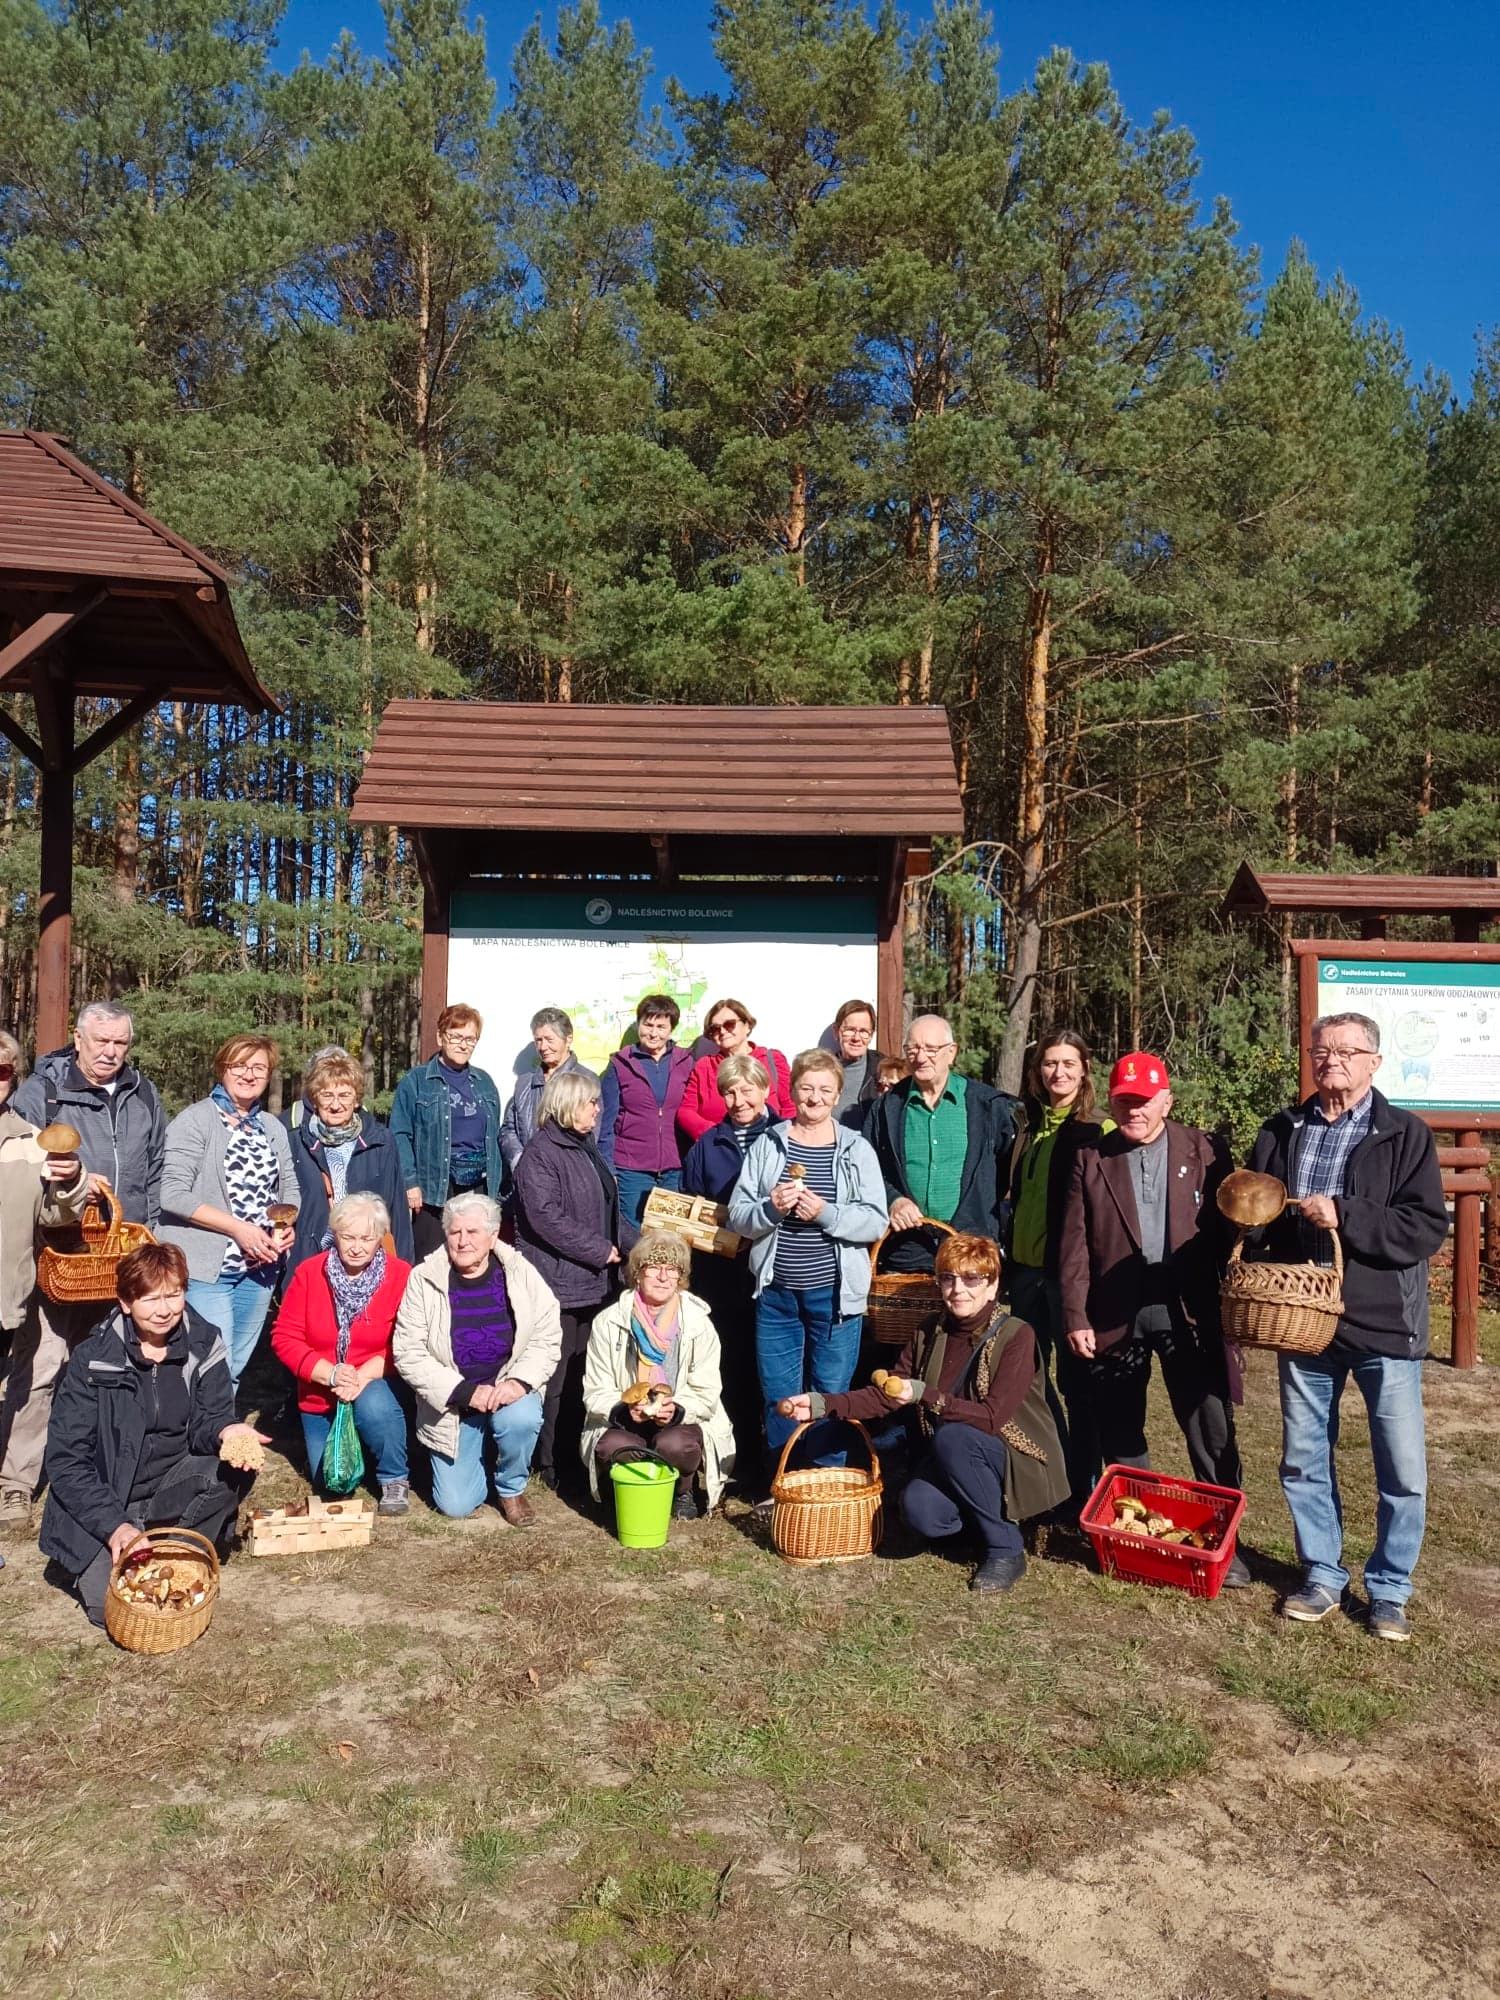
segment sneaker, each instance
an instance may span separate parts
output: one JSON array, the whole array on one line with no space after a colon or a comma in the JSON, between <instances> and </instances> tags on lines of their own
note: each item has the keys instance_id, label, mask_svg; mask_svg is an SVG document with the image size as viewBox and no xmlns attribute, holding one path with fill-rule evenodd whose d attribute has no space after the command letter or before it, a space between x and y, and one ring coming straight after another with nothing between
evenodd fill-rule
<instances>
[{"instance_id":1,"label":"sneaker","mask_svg":"<svg viewBox=\"0 0 1500 2000\"><path fill-rule=\"evenodd\" d=\"M382 1483L377 1512L382 1517L395 1517L407 1514L409 1510L409 1481L405 1479L394 1479Z\"/></svg>"},{"instance_id":2,"label":"sneaker","mask_svg":"<svg viewBox=\"0 0 1500 2000\"><path fill-rule=\"evenodd\" d=\"M1313 1623L1320 1622L1339 1607L1342 1595L1326 1586L1308 1584L1297 1592L1287 1596L1281 1607L1281 1616L1294 1622Z\"/></svg>"},{"instance_id":3,"label":"sneaker","mask_svg":"<svg viewBox=\"0 0 1500 2000\"><path fill-rule=\"evenodd\" d=\"M1026 1555L1001 1555L992 1553L986 1556L976 1568L970 1579L969 1588L978 1593L996 1593L1010 1591L1026 1571Z\"/></svg>"},{"instance_id":4,"label":"sneaker","mask_svg":"<svg viewBox=\"0 0 1500 2000\"><path fill-rule=\"evenodd\" d=\"M1221 1589L1242 1589L1249 1588L1252 1581L1250 1573L1242 1557L1237 1551L1228 1564L1221 1585Z\"/></svg>"},{"instance_id":5,"label":"sneaker","mask_svg":"<svg viewBox=\"0 0 1500 2000\"><path fill-rule=\"evenodd\" d=\"M0 1525L24 1525L29 1521L31 1506L30 1496L24 1489L6 1488L0 1491Z\"/></svg>"},{"instance_id":6,"label":"sneaker","mask_svg":"<svg viewBox=\"0 0 1500 2000\"><path fill-rule=\"evenodd\" d=\"M700 1518L697 1498L692 1486L680 1484L674 1498L672 1509L672 1518L676 1520L688 1520L695 1521Z\"/></svg>"},{"instance_id":7,"label":"sneaker","mask_svg":"<svg viewBox=\"0 0 1500 2000\"><path fill-rule=\"evenodd\" d=\"M1411 1628L1403 1606L1388 1600L1372 1600L1369 1607L1368 1626L1373 1636L1384 1640L1401 1643L1409 1641L1412 1636Z\"/></svg>"}]
</instances>

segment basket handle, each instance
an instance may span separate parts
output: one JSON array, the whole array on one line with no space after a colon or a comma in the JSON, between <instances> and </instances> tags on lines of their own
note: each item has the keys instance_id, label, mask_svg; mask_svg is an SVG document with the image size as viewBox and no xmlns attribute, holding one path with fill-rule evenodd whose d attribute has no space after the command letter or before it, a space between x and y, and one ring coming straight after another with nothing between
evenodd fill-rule
<instances>
[{"instance_id":1,"label":"basket handle","mask_svg":"<svg viewBox=\"0 0 1500 2000\"><path fill-rule=\"evenodd\" d=\"M1327 1233L1332 1237L1333 1267L1341 1289L1344 1275L1344 1255L1339 1231L1336 1229ZM1227 1260L1230 1267L1241 1262L1244 1243L1247 1232L1242 1229L1237 1232L1236 1239Z\"/></svg>"},{"instance_id":2,"label":"basket handle","mask_svg":"<svg viewBox=\"0 0 1500 2000\"><path fill-rule=\"evenodd\" d=\"M835 1420L849 1424L858 1432L867 1452L872 1480L878 1478L880 1469L878 1455L867 1430L859 1420L851 1417ZM787 1440L780 1455L772 1482L773 1486L782 1479L792 1448L811 1426L811 1420L798 1425ZM825 1417L814 1421L828 1421Z\"/></svg>"},{"instance_id":3,"label":"basket handle","mask_svg":"<svg viewBox=\"0 0 1500 2000\"><path fill-rule=\"evenodd\" d=\"M101 1250L106 1253L119 1250L124 1220L123 1207L110 1184L101 1178L98 1186L92 1192L90 1198L97 1208L106 1228L106 1235Z\"/></svg>"},{"instance_id":4,"label":"basket handle","mask_svg":"<svg viewBox=\"0 0 1500 2000\"><path fill-rule=\"evenodd\" d=\"M221 1569L218 1553L213 1543L195 1530L178 1526L144 1531L153 1551L163 1550L175 1545L180 1548L186 1545L191 1553L208 1555L212 1580L218 1581ZM112 1580L121 1573L128 1558L128 1552L113 1565Z\"/></svg>"},{"instance_id":5,"label":"basket handle","mask_svg":"<svg viewBox=\"0 0 1500 2000\"><path fill-rule=\"evenodd\" d=\"M956 1234L952 1226L937 1219L923 1216L920 1222L909 1231L898 1231L888 1226L875 1245L871 1257L871 1272L873 1276L878 1267L878 1260L881 1251L890 1237L895 1234L914 1233L916 1229L931 1228L950 1236Z\"/></svg>"}]
</instances>

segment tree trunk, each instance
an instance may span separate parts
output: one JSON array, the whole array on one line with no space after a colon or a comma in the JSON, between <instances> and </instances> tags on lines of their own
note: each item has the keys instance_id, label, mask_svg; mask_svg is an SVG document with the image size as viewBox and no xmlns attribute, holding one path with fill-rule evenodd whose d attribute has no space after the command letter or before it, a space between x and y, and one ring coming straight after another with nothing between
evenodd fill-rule
<instances>
[{"instance_id":1,"label":"tree trunk","mask_svg":"<svg viewBox=\"0 0 1500 2000\"><path fill-rule=\"evenodd\" d=\"M420 652L430 655L435 650L436 583L433 558L431 430L434 374L433 361L433 285L431 240L425 229L419 240L417 256L417 325L418 337L413 406L417 471L416 519L413 596L415 615L414 642Z\"/></svg>"},{"instance_id":2,"label":"tree trunk","mask_svg":"<svg viewBox=\"0 0 1500 2000\"><path fill-rule=\"evenodd\" d=\"M1013 911L1012 957L1006 997L1007 1015L1000 1056L1000 1088L1020 1094L1040 960L1045 834L1047 818L1048 712L1052 603L1048 585L1054 565L1050 544L1043 544L1037 582L1029 592L1021 709L1022 735L1017 847L1019 856Z\"/></svg>"}]
</instances>

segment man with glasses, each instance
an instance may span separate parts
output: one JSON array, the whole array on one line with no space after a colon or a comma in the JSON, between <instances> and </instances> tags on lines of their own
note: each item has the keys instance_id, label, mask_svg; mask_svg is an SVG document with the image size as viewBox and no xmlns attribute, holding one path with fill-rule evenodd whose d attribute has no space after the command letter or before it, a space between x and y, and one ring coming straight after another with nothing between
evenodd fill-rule
<instances>
[{"instance_id":1,"label":"man with glasses","mask_svg":"<svg viewBox=\"0 0 1500 2000\"><path fill-rule=\"evenodd\" d=\"M1340 1606L1350 1574L1343 1564L1342 1510L1333 1462L1343 1388L1352 1376L1367 1405L1378 1498L1375 1543L1364 1570L1372 1635L1398 1643L1411 1637L1406 1607L1425 1526L1426 1465L1420 1366L1428 1348L1428 1260L1447 1237L1447 1217L1432 1132L1421 1119L1392 1105L1372 1084L1381 1062L1378 1024L1360 1013L1325 1015L1312 1024L1309 1046L1315 1092L1304 1103L1278 1113L1263 1126L1252 1151L1250 1167L1278 1177L1298 1204L1267 1231L1260 1252L1276 1261L1333 1263L1331 1232L1338 1231L1344 1254L1343 1312L1334 1341L1322 1354L1278 1357L1284 1441L1281 1477L1305 1574L1302 1587L1283 1602L1283 1615L1296 1622L1317 1623Z\"/></svg>"},{"instance_id":2,"label":"man with glasses","mask_svg":"<svg viewBox=\"0 0 1500 2000\"><path fill-rule=\"evenodd\" d=\"M955 1070L956 1043L948 1021L930 1013L912 1021L904 1051L913 1074L867 1106L862 1132L875 1149L885 1181L893 1230L918 1233L924 1218L946 1223L957 1232L1000 1240L1004 1199L1019 1107L1017 1099ZM888 1263L896 1270L932 1270L935 1251L929 1232L910 1234L892 1250Z\"/></svg>"}]
</instances>

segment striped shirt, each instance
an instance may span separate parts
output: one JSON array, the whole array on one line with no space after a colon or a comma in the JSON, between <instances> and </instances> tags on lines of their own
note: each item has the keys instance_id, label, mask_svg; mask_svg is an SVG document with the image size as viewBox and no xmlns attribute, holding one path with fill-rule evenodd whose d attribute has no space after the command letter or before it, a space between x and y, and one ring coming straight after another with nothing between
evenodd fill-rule
<instances>
[{"instance_id":1,"label":"striped shirt","mask_svg":"<svg viewBox=\"0 0 1500 2000\"><path fill-rule=\"evenodd\" d=\"M836 1244L824 1231L821 1220L809 1221L784 1216L778 1227L772 1282L778 1286L799 1291L835 1286L838 1280L838 1253ZM831 1204L836 1198L835 1164L837 1145L808 1146L788 1137L787 1146L788 1164L806 1167L804 1185Z\"/></svg>"},{"instance_id":2,"label":"striped shirt","mask_svg":"<svg viewBox=\"0 0 1500 2000\"><path fill-rule=\"evenodd\" d=\"M1298 1200L1313 1196L1324 1196L1336 1199L1343 1194L1348 1158L1370 1130L1374 1099L1368 1090L1360 1102L1333 1122L1328 1119L1315 1098L1306 1114L1295 1161L1294 1184L1289 1192ZM1333 1255L1330 1233L1305 1222L1299 1223L1303 1249L1310 1261L1323 1265L1332 1265Z\"/></svg>"}]
</instances>

